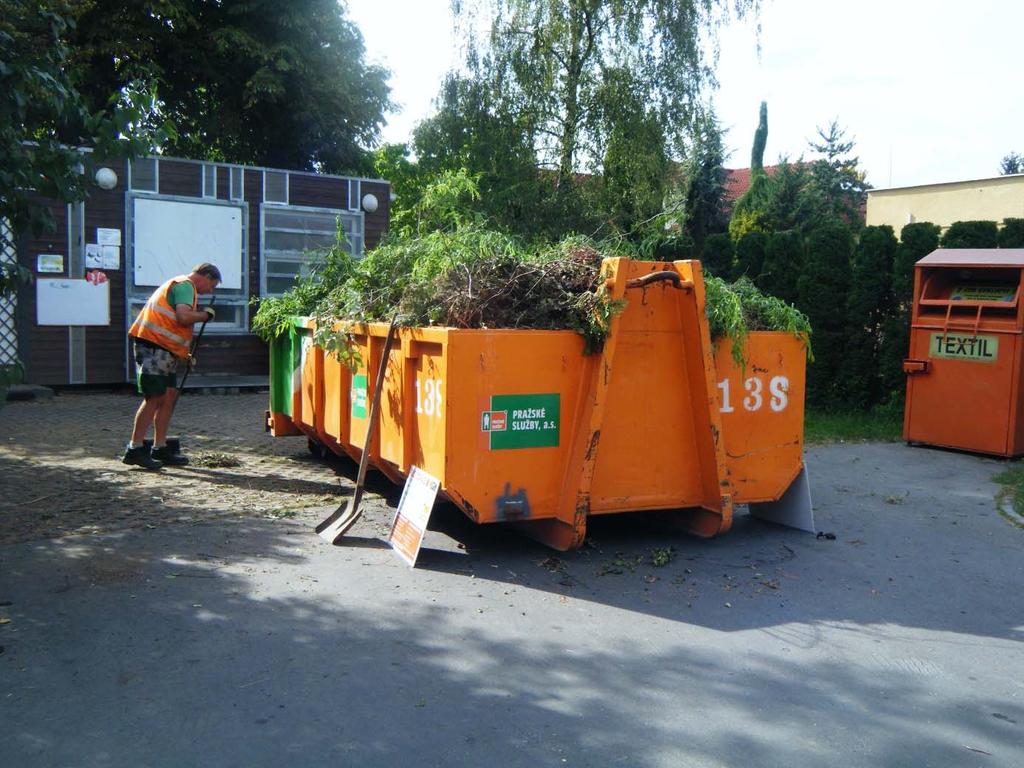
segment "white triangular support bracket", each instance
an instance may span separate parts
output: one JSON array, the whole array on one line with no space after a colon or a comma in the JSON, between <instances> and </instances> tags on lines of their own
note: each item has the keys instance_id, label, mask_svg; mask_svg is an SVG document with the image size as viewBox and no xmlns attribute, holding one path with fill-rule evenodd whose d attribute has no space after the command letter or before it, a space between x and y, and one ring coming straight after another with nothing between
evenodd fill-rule
<instances>
[{"instance_id":1,"label":"white triangular support bracket","mask_svg":"<svg viewBox=\"0 0 1024 768\"><path fill-rule=\"evenodd\" d=\"M804 465L785 493L776 501L769 502L749 503L750 516L769 522L809 532L816 533L810 487L806 465Z\"/></svg>"}]
</instances>

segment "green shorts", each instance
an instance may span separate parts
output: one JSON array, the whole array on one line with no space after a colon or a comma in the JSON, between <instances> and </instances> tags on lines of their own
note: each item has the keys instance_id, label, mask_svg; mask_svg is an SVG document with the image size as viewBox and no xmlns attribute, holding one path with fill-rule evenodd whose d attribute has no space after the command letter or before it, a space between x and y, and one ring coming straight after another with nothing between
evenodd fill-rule
<instances>
[{"instance_id":1,"label":"green shorts","mask_svg":"<svg viewBox=\"0 0 1024 768\"><path fill-rule=\"evenodd\" d=\"M157 396L162 395L166 392L168 388L177 388L177 374L147 374L138 372L136 382L138 392L145 396Z\"/></svg>"}]
</instances>

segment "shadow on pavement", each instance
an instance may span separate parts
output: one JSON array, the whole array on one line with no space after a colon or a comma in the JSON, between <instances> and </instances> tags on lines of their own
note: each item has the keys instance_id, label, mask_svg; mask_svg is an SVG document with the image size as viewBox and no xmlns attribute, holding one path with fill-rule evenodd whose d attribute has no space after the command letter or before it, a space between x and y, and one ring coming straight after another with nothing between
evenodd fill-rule
<instances>
[{"instance_id":1,"label":"shadow on pavement","mask_svg":"<svg viewBox=\"0 0 1024 768\"><path fill-rule=\"evenodd\" d=\"M1020 753L1024 707L967 693L935 697L927 679L910 670L878 669L821 652L801 661L784 659L777 637L752 635L697 644L681 625L629 621L632 610L729 632L753 624L781 633L792 620L808 624L782 644L813 643L815 621L915 622L927 619L879 604L870 618L835 585L845 577L840 559L808 542L783 559L795 536L758 525L741 525L728 544L676 540L677 556L653 585L624 575L563 588L554 583L558 573L531 565L549 552L482 536L467 555L424 553L427 569L413 575L414 591L390 553L361 549L364 561L338 560L354 553L327 547L293 525L242 521L233 526L169 527L150 533L4 547L0 588L18 632L4 635L7 648L0 660L5 694L0 704L10 765L273 765L324 762L357 766L474 765L826 765L852 737L860 750L844 756L843 765L967 765L978 743L999 762ZM771 620L751 622L718 605L687 609L684 585L671 584L686 565L706 580L743 569L747 547L753 561L769 555L811 587L804 563L826 558L832 573L823 586L832 599L788 598L789 609ZM630 553L644 550L652 539L621 530L615 545ZM474 595L481 578L516 586L517 593ZM595 550L566 558L570 575L605 556ZM532 621L545 595L570 595L570 601ZM587 600L623 608L590 615ZM476 579L450 567L458 556L467 561ZM967 630L960 622L932 622L938 629ZM505 580L498 573L511 570L523 575Z\"/></svg>"}]
</instances>

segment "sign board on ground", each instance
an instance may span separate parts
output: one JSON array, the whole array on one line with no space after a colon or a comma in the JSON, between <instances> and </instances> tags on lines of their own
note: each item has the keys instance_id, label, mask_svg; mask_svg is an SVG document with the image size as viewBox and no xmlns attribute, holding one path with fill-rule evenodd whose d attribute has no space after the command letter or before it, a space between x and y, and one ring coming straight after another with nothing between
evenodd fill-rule
<instances>
[{"instance_id":1,"label":"sign board on ground","mask_svg":"<svg viewBox=\"0 0 1024 768\"><path fill-rule=\"evenodd\" d=\"M415 567L416 562L439 486L438 480L420 468L413 466L407 478L389 536L389 542L393 548L410 566Z\"/></svg>"}]
</instances>

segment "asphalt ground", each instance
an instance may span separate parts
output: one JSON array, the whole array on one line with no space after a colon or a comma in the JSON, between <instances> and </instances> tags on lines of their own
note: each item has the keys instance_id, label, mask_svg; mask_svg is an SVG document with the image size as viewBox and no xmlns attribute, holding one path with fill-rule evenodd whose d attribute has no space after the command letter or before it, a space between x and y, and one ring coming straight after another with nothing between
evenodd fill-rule
<instances>
[{"instance_id":1,"label":"asphalt ground","mask_svg":"<svg viewBox=\"0 0 1024 768\"><path fill-rule=\"evenodd\" d=\"M179 406L187 444L232 450L241 464L168 480L120 467L112 457L135 403L125 396L91 395L92 408L122 421L73 451L66 472L102 486L105 471L116 475L105 509L68 530L25 527L24 510L75 517L73 498L45 497L62 456L72 412L66 394L26 416L0 410L0 469L5 485L0 529L17 528L0 547L0 707L4 766L266 766L327 764L349 766L1024 766L1024 532L997 513L992 478L1006 463L957 453L892 444L840 444L809 448L807 460L821 538L754 520L740 511L732 532L709 542L680 535L658 515L620 515L594 520L587 546L574 553L554 553L504 527L475 526L457 511L438 505L416 569L409 568L383 543L400 491L375 477L365 514L343 547L328 546L312 533L313 524L347 496L355 470L350 464L313 462L302 439L272 439L260 431L261 396L195 396ZM235 499L195 506L188 495L169 495L171 512L151 512L142 524L122 510L160 482L192 487L196 498ZM6 477L30 466L39 478L27 500L15 494ZM263 507L247 507L285 481L302 481Z\"/></svg>"}]
</instances>

